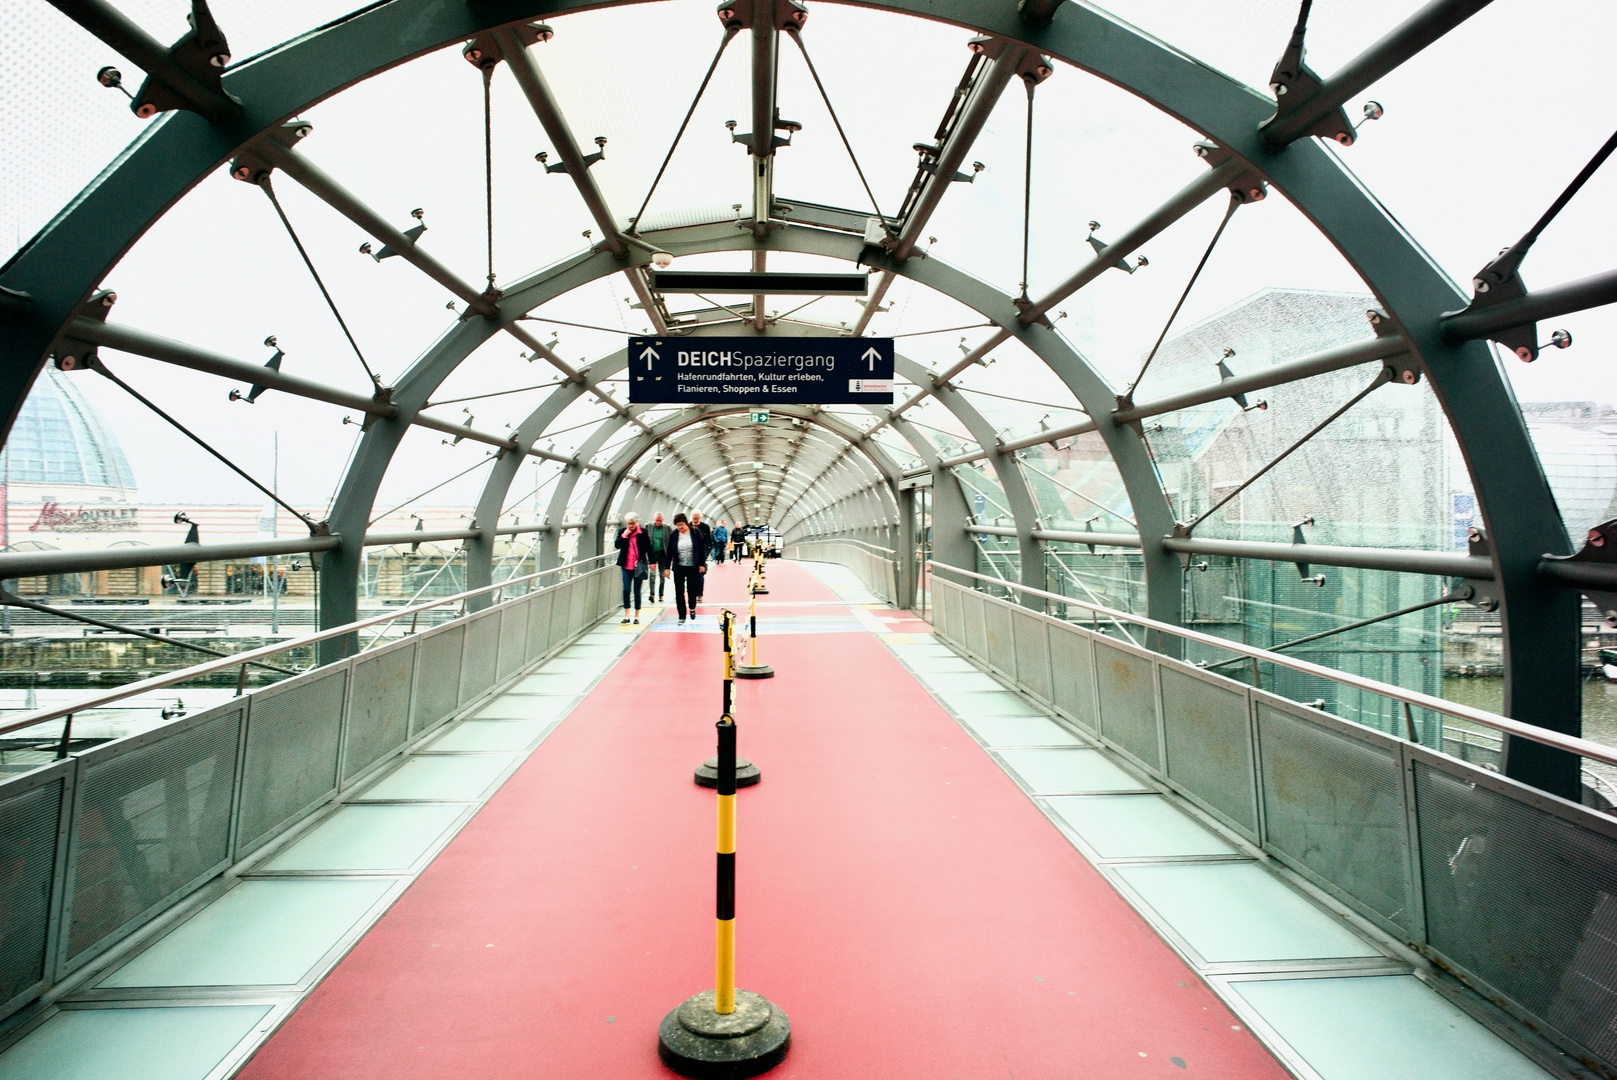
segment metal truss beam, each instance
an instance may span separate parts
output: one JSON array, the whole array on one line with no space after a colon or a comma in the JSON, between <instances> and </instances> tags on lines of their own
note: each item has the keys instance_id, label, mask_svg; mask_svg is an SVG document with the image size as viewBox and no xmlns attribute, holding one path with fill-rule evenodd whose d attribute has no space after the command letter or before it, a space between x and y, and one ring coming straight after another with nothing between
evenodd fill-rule
<instances>
[{"instance_id":1,"label":"metal truss beam","mask_svg":"<svg viewBox=\"0 0 1617 1080\"><path fill-rule=\"evenodd\" d=\"M1514 328L1596 307L1617 303L1617 269L1567 283L1531 292L1519 298L1446 315L1440 321L1444 339L1454 342L1483 339Z\"/></svg>"},{"instance_id":2,"label":"metal truss beam","mask_svg":"<svg viewBox=\"0 0 1617 1080\"><path fill-rule=\"evenodd\" d=\"M241 106L227 94L198 78L174 60L169 47L163 45L105 0L48 0L51 4L83 28L132 62L154 80L185 103L185 107L217 125L240 119Z\"/></svg>"}]
</instances>

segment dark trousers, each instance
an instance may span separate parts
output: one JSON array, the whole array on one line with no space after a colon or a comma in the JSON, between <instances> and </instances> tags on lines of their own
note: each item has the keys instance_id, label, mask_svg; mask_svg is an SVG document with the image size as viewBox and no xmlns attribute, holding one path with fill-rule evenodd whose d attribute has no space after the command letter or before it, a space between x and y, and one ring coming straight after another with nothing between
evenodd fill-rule
<instances>
[{"instance_id":1,"label":"dark trousers","mask_svg":"<svg viewBox=\"0 0 1617 1080\"><path fill-rule=\"evenodd\" d=\"M652 578L649 590L649 599L654 602L659 602L663 599L666 589L666 579L663 574L670 568L670 561L654 558L651 569Z\"/></svg>"},{"instance_id":2,"label":"dark trousers","mask_svg":"<svg viewBox=\"0 0 1617 1080\"><path fill-rule=\"evenodd\" d=\"M697 603L701 596L700 585L703 576L699 567L674 565L673 570L673 580L677 609L680 618L694 617Z\"/></svg>"},{"instance_id":3,"label":"dark trousers","mask_svg":"<svg viewBox=\"0 0 1617 1080\"><path fill-rule=\"evenodd\" d=\"M642 605L642 596L644 579L636 577L632 569L620 568L620 572L622 579L623 607L626 611L630 609L631 593L632 587L633 610L638 613Z\"/></svg>"},{"instance_id":4,"label":"dark trousers","mask_svg":"<svg viewBox=\"0 0 1617 1080\"><path fill-rule=\"evenodd\" d=\"M722 564L725 560L725 545L721 544L715 544L714 553L716 562Z\"/></svg>"}]
</instances>

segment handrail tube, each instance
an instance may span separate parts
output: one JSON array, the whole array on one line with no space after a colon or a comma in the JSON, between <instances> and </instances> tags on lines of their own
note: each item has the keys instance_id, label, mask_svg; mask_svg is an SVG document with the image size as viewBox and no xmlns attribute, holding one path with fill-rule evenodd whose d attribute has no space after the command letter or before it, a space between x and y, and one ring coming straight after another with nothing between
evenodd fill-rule
<instances>
[{"instance_id":1,"label":"handrail tube","mask_svg":"<svg viewBox=\"0 0 1617 1080\"><path fill-rule=\"evenodd\" d=\"M1031 535L1037 540L1098 546L1138 548L1143 547L1142 539L1136 534L1078 531L1045 530L1035 529Z\"/></svg>"},{"instance_id":2,"label":"handrail tube","mask_svg":"<svg viewBox=\"0 0 1617 1080\"><path fill-rule=\"evenodd\" d=\"M518 444L515 439L478 431L467 426L429 416L423 413L417 413L412 422L416 425L456 436L460 438L498 447L507 450L518 450Z\"/></svg>"},{"instance_id":3,"label":"handrail tube","mask_svg":"<svg viewBox=\"0 0 1617 1080\"><path fill-rule=\"evenodd\" d=\"M197 347L124 325L107 323L81 317L74 320L67 331L68 336L136 355L251 384L256 384L298 396L358 410L378 417L394 417L397 413L396 405L370 396L323 385L316 382L210 352Z\"/></svg>"},{"instance_id":4,"label":"handrail tube","mask_svg":"<svg viewBox=\"0 0 1617 1080\"><path fill-rule=\"evenodd\" d=\"M1294 360L1274 365L1209 386L1172 395L1116 411L1110 416L1114 424L1122 424L1232 397L1379 360L1385 360L1409 351L1408 341L1399 334L1362 340L1335 347Z\"/></svg>"},{"instance_id":5,"label":"handrail tube","mask_svg":"<svg viewBox=\"0 0 1617 1080\"><path fill-rule=\"evenodd\" d=\"M1617 749L1587 740L1527 724L1492 713L1381 682L1145 617L971 572L950 565L927 560L928 569L945 571L1086 610L1116 620L1125 620L1140 626L1308 674L1478 724L1511 735L1612 765L1617 765Z\"/></svg>"},{"instance_id":6,"label":"handrail tube","mask_svg":"<svg viewBox=\"0 0 1617 1080\"><path fill-rule=\"evenodd\" d=\"M397 610L219 659L92 694L68 704L41 709L0 724L0 735L106 705L126 697L165 687L319 642L473 597L599 561L610 557L604 554L547 570Z\"/></svg>"},{"instance_id":7,"label":"handrail tube","mask_svg":"<svg viewBox=\"0 0 1617 1080\"><path fill-rule=\"evenodd\" d=\"M532 54L510 26L493 30L493 40L549 139L557 156L566 167L566 174L572 180L602 235L602 244L615 256L621 258L628 254L628 248L598 186L591 175L568 123L558 106L543 73Z\"/></svg>"},{"instance_id":8,"label":"handrail tube","mask_svg":"<svg viewBox=\"0 0 1617 1080\"><path fill-rule=\"evenodd\" d=\"M1017 321L1023 326L1032 325L1052 307L1089 283L1198 206L1217 191L1233 183L1247 166L1240 159L1232 157L1189 183L1161 206L1110 244L1049 294L1022 310Z\"/></svg>"},{"instance_id":9,"label":"handrail tube","mask_svg":"<svg viewBox=\"0 0 1617 1080\"><path fill-rule=\"evenodd\" d=\"M161 545L132 545L95 549L80 549L0 552L0 580L50 575L190 563L201 563L275 555L321 552L340 548L343 542L339 535L313 535L301 538L261 538L191 544ZM365 533L363 547L375 547L478 538L483 530L467 529ZM494 530L496 536L549 531L547 526L508 526Z\"/></svg>"},{"instance_id":10,"label":"handrail tube","mask_svg":"<svg viewBox=\"0 0 1617 1080\"><path fill-rule=\"evenodd\" d=\"M960 117L948 134L934 161L930 180L925 183L901 229L891 254L894 259L902 263L911 256L929 220L1006 88L1017 72L1026 52L1022 46L1006 42L1002 53L972 87Z\"/></svg>"},{"instance_id":11,"label":"handrail tube","mask_svg":"<svg viewBox=\"0 0 1617 1080\"><path fill-rule=\"evenodd\" d=\"M1617 564L1603 563L1579 562L1561 558L1546 558L1539 562L1539 574L1562 584L1600 591L1617 592Z\"/></svg>"},{"instance_id":12,"label":"handrail tube","mask_svg":"<svg viewBox=\"0 0 1617 1080\"><path fill-rule=\"evenodd\" d=\"M275 539L267 538L201 544L135 545L86 550L80 549L0 552L0 579L7 580L48 575L251 558L260 556L320 552L337 549L343 541L338 535L310 536L298 538Z\"/></svg>"},{"instance_id":13,"label":"handrail tube","mask_svg":"<svg viewBox=\"0 0 1617 1080\"><path fill-rule=\"evenodd\" d=\"M391 418L399 414L392 402L333 387L218 354L125 325L107 323L81 317L74 320L67 333L74 338L178 366L364 412L372 416ZM418 413L409 423L507 449L517 449L517 441ZM602 467L580 462L575 458L531 447L528 455L605 472Z\"/></svg>"},{"instance_id":14,"label":"handrail tube","mask_svg":"<svg viewBox=\"0 0 1617 1080\"><path fill-rule=\"evenodd\" d=\"M1378 360L1385 360L1408 351L1408 342L1400 335L1388 335L1335 347L1291 361L1277 364L1209 386L1176 394L1112 412L1110 419L1114 424L1123 424L1247 393ZM941 467L953 467L984 459L995 453L1003 454L1098 430L1100 425L1091 418L999 443L991 450L981 450L939 461Z\"/></svg>"},{"instance_id":15,"label":"handrail tube","mask_svg":"<svg viewBox=\"0 0 1617 1080\"><path fill-rule=\"evenodd\" d=\"M1071 531L1034 529L1030 535L1036 540L1097 546L1139 548L1143 546L1141 537L1137 534L1082 531ZM964 530L969 533L1002 537L1015 537L1019 535L1015 528L1000 526L967 525Z\"/></svg>"},{"instance_id":16,"label":"handrail tube","mask_svg":"<svg viewBox=\"0 0 1617 1080\"><path fill-rule=\"evenodd\" d=\"M1360 568L1490 581L1495 579L1494 563L1488 558L1446 552L1212 539L1167 537L1161 541L1163 548L1174 552L1250 558L1273 562L1294 562L1353 568Z\"/></svg>"},{"instance_id":17,"label":"handrail tube","mask_svg":"<svg viewBox=\"0 0 1617 1080\"><path fill-rule=\"evenodd\" d=\"M271 138L259 139L254 145L258 152L312 193L461 299L476 313L485 317L498 318L500 313L496 305L442 263L422 249L303 155Z\"/></svg>"},{"instance_id":18,"label":"handrail tube","mask_svg":"<svg viewBox=\"0 0 1617 1080\"><path fill-rule=\"evenodd\" d=\"M1574 281L1530 292L1524 296L1485 307L1470 308L1445 315L1438 320L1444 339L1455 341L1478 339L1531 323L1617 302L1617 269Z\"/></svg>"},{"instance_id":19,"label":"handrail tube","mask_svg":"<svg viewBox=\"0 0 1617 1080\"><path fill-rule=\"evenodd\" d=\"M1347 101L1436 41L1485 6L1490 0L1433 0L1325 80L1314 97L1283 117L1277 115L1259 128L1265 143L1272 149L1279 149L1304 136L1311 127Z\"/></svg>"},{"instance_id":20,"label":"handrail tube","mask_svg":"<svg viewBox=\"0 0 1617 1080\"><path fill-rule=\"evenodd\" d=\"M843 543L857 545L885 555L896 557L896 551L853 538L841 537L839 538L815 538L793 541L794 544L821 543Z\"/></svg>"}]
</instances>

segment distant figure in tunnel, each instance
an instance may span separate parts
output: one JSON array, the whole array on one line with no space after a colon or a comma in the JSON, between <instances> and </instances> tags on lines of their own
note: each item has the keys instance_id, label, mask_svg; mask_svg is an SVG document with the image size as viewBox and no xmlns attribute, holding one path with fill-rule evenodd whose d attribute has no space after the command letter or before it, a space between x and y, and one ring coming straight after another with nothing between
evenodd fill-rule
<instances>
[{"instance_id":1,"label":"distant figure in tunnel","mask_svg":"<svg viewBox=\"0 0 1617 1080\"><path fill-rule=\"evenodd\" d=\"M654 515L653 523L644 530L649 542L651 560L654 566L649 599L654 603L663 602L667 581L671 574L672 551L674 528L664 522L663 514L659 512Z\"/></svg>"},{"instance_id":2,"label":"distant figure in tunnel","mask_svg":"<svg viewBox=\"0 0 1617 1080\"><path fill-rule=\"evenodd\" d=\"M681 513L674 517L673 560L673 581L680 626L689 618L694 619L700 596L700 584L705 571L708 552L704 535Z\"/></svg>"},{"instance_id":3,"label":"distant figure in tunnel","mask_svg":"<svg viewBox=\"0 0 1617 1080\"><path fill-rule=\"evenodd\" d=\"M717 527L712 530L713 549L715 562L722 564L725 560L726 550L728 545L729 531L725 521L721 521Z\"/></svg>"},{"instance_id":4,"label":"distant figure in tunnel","mask_svg":"<svg viewBox=\"0 0 1617 1080\"><path fill-rule=\"evenodd\" d=\"M701 535L706 551L701 564L705 573L707 561L712 557L713 541L713 532L712 527L704 522L700 511L692 511L689 520L689 526L692 531ZM698 602L703 598L705 578L698 576L695 595Z\"/></svg>"},{"instance_id":5,"label":"distant figure in tunnel","mask_svg":"<svg viewBox=\"0 0 1617 1080\"><path fill-rule=\"evenodd\" d=\"M614 542L618 552L617 564L621 571L624 614L620 624L631 624L631 592L632 596L632 622L638 625L642 599L643 583L648 578L651 559L651 544L646 532L640 528L637 514L631 511L625 515L624 525Z\"/></svg>"}]
</instances>

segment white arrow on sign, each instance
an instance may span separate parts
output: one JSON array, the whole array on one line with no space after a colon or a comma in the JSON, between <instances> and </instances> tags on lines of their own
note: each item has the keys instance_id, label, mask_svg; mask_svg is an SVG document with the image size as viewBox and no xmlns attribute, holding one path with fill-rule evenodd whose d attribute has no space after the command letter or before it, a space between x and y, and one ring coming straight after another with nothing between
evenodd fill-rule
<instances>
[{"instance_id":1,"label":"white arrow on sign","mask_svg":"<svg viewBox=\"0 0 1617 1080\"><path fill-rule=\"evenodd\" d=\"M644 349L640 357L646 361L648 371L652 369L652 360L661 358L659 354L649 346Z\"/></svg>"},{"instance_id":2,"label":"white arrow on sign","mask_svg":"<svg viewBox=\"0 0 1617 1080\"><path fill-rule=\"evenodd\" d=\"M866 359L869 365L869 370L873 373L875 360L880 359L881 355L874 347L870 347L862 354L861 358Z\"/></svg>"}]
</instances>

